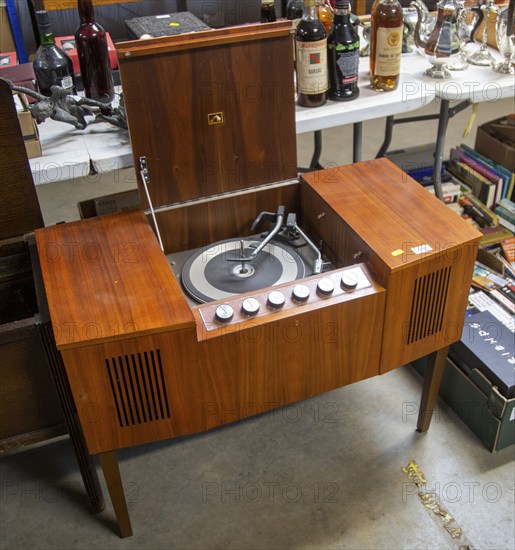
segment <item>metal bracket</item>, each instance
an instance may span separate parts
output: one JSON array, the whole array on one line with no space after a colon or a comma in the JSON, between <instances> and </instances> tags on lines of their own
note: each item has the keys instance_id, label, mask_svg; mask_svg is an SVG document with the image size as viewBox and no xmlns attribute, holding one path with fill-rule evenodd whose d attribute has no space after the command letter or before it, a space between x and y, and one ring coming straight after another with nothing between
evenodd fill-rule
<instances>
[{"instance_id":1,"label":"metal bracket","mask_svg":"<svg viewBox=\"0 0 515 550\"><path fill-rule=\"evenodd\" d=\"M164 253L164 248L161 237L155 214L154 208L150 196L149 190L150 180L148 171L147 160L145 156L141 156L139 159L140 170L140 174L145 191L149 206L157 237L161 248Z\"/></svg>"}]
</instances>

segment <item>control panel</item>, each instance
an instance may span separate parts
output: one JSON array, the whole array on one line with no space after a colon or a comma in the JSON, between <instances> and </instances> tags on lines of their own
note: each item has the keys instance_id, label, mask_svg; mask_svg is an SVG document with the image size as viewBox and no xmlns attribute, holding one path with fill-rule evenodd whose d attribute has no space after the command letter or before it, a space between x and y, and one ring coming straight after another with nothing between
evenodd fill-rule
<instances>
[{"instance_id":1,"label":"control panel","mask_svg":"<svg viewBox=\"0 0 515 550\"><path fill-rule=\"evenodd\" d=\"M243 322L253 318L257 318L284 310L292 309L326 299L366 288L372 285L362 266L352 266L311 277L300 282L296 281L262 291L257 291L251 295L243 296L236 296L222 303L212 302L198 307L206 330L211 331L225 326Z\"/></svg>"}]
</instances>

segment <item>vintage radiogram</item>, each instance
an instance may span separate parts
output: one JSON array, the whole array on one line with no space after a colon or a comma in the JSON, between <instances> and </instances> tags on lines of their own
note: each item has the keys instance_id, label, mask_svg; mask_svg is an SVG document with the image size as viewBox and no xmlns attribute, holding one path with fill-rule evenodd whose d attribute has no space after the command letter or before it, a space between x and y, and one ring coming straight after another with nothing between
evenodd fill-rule
<instances>
[{"instance_id":1,"label":"vintage radiogram","mask_svg":"<svg viewBox=\"0 0 515 550\"><path fill-rule=\"evenodd\" d=\"M210 429L227 421L221 410L238 411L241 418L386 372L427 354L431 359L423 392L418 429L425 432L429 425L448 345L460 338L479 234L385 158L297 176L290 24L279 22L120 44L118 52L134 156L140 169L138 182L146 213L138 211L105 216L38 230L36 236L56 339L62 354L90 453L99 454L123 537L132 533L116 458L116 449Z\"/></svg>"}]
</instances>

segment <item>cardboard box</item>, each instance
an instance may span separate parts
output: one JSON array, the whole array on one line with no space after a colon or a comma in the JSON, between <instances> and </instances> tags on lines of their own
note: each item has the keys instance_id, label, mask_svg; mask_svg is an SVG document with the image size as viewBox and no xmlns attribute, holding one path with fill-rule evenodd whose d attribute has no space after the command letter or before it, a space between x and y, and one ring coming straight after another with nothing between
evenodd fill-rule
<instances>
[{"instance_id":1,"label":"cardboard box","mask_svg":"<svg viewBox=\"0 0 515 550\"><path fill-rule=\"evenodd\" d=\"M139 193L137 189L126 191L83 201L78 203L78 207L81 219L131 210L141 208Z\"/></svg>"},{"instance_id":2,"label":"cardboard box","mask_svg":"<svg viewBox=\"0 0 515 550\"><path fill-rule=\"evenodd\" d=\"M510 118L515 125L515 121L513 115L510 117L504 117L486 123L478 127L474 149L479 153L487 157L500 164L509 170L515 173L515 147L512 142L506 136L496 130L496 125L503 124Z\"/></svg>"},{"instance_id":3,"label":"cardboard box","mask_svg":"<svg viewBox=\"0 0 515 550\"><path fill-rule=\"evenodd\" d=\"M19 121L23 136L28 158L36 158L41 156L42 152L37 124L29 110L26 96L23 94L15 94L15 102Z\"/></svg>"},{"instance_id":4,"label":"cardboard box","mask_svg":"<svg viewBox=\"0 0 515 550\"><path fill-rule=\"evenodd\" d=\"M55 38L57 46L64 50L72 60L75 74L80 74L80 68L74 36L63 36ZM106 32L107 43L111 69L118 69L118 62L115 48L112 40L110 34Z\"/></svg>"},{"instance_id":5,"label":"cardboard box","mask_svg":"<svg viewBox=\"0 0 515 550\"><path fill-rule=\"evenodd\" d=\"M15 50L15 46L11 30L5 2L0 5L0 52L10 52Z\"/></svg>"},{"instance_id":6,"label":"cardboard box","mask_svg":"<svg viewBox=\"0 0 515 550\"><path fill-rule=\"evenodd\" d=\"M440 395L443 399L456 414L482 442L490 452L498 451L515 443L515 398L508 399L501 395L495 386L478 370L473 369L467 374L448 357L440 389ZM411 363L420 374L425 373L426 357Z\"/></svg>"}]
</instances>

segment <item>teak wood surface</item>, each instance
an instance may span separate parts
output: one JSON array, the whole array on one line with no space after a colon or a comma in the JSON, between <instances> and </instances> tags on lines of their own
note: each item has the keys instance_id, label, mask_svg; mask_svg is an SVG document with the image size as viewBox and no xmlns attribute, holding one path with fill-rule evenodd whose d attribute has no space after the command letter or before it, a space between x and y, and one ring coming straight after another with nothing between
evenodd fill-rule
<instances>
[{"instance_id":1,"label":"teak wood surface","mask_svg":"<svg viewBox=\"0 0 515 550\"><path fill-rule=\"evenodd\" d=\"M36 238L56 341L59 349L98 342L127 338L136 333L142 334L185 328L194 324L193 316L187 304L143 212L134 211L126 213L113 215L54 226L36 231Z\"/></svg>"},{"instance_id":2,"label":"teak wood surface","mask_svg":"<svg viewBox=\"0 0 515 550\"><path fill-rule=\"evenodd\" d=\"M296 177L296 155L293 68L292 56L283 54L292 50L291 25L284 22L271 25L274 34L271 38L268 25L255 25L196 33L192 35L162 38L152 42L154 49L149 54L147 41L130 42L130 56L122 55L127 45L119 46L120 68L134 158L138 167L140 157L146 157L150 180L149 191L154 208L285 180ZM148 206L139 173L138 184L144 207ZM239 38L233 42L227 41L235 32ZM209 45L202 40L209 35Z\"/></svg>"}]
</instances>

